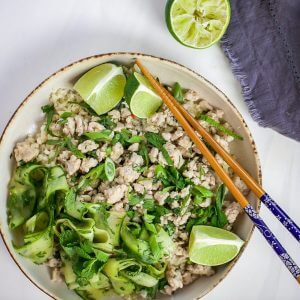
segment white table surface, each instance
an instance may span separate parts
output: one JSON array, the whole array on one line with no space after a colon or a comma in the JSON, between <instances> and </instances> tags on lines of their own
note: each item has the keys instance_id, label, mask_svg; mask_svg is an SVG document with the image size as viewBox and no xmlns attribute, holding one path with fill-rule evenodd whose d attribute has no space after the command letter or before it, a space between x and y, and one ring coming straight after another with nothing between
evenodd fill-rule
<instances>
[{"instance_id":1,"label":"white table surface","mask_svg":"<svg viewBox=\"0 0 300 300\"><path fill-rule=\"evenodd\" d=\"M219 46L214 46L206 50L199 51L183 47L170 36L164 21L164 0L87 0L81 1L77 0L36 0L0 0L0 117L0 130L2 131L13 112L28 93L44 79L63 66L81 58L95 54L118 51L131 51L142 52L167 58L178 62L196 71L211 81L228 95L244 117L250 128L257 144L262 166L264 186L275 199L300 223L299 193L300 175L300 144L282 136L271 130L258 127L251 118L243 101L239 85L232 73L229 65ZM256 230L248 246L240 260L227 277L204 299L209 300L229 299L234 300L282 300L300 299L300 289L289 273ZM30 283L13 262L0 239L0 299L7 300L40 300L50 299ZM300 264L300 255L299 246L263 206L261 215L286 247L294 259Z\"/></svg>"}]
</instances>

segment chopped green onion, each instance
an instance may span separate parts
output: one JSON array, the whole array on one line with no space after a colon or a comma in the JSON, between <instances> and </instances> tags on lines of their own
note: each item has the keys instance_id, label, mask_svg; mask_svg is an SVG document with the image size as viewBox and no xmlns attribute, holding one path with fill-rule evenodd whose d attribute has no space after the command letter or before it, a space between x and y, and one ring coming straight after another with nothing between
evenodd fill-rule
<instances>
[{"instance_id":1,"label":"chopped green onion","mask_svg":"<svg viewBox=\"0 0 300 300\"><path fill-rule=\"evenodd\" d=\"M200 114L197 118L202 120L206 122L227 135L231 136L235 139L243 140L243 137L234 132L227 128L222 125L218 122L206 115L202 114Z\"/></svg>"},{"instance_id":2,"label":"chopped green onion","mask_svg":"<svg viewBox=\"0 0 300 300\"><path fill-rule=\"evenodd\" d=\"M104 169L105 173L106 176L109 181L113 181L113 180L115 176L115 165L113 161L109 158L106 158L104 165Z\"/></svg>"}]
</instances>

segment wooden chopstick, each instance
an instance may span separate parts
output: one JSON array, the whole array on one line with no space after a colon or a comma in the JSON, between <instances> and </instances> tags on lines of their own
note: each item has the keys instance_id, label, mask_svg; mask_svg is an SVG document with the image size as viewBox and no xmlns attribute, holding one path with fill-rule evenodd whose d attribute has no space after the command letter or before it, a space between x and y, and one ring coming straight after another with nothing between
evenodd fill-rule
<instances>
[{"instance_id":1,"label":"wooden chopstick","mask_svg":"<svg viewBox=\"0 0 300 300\"><path fill-rule=\"evenodd\" d=\"M218 143L214 139L199 123L187 110L176 101L169 91L165 89L166 92L173 105L177 107L178 109L191 125L206 141L223 159L232 169L244 182L248 187L267 207L271 212L281 223L293 236L300 243L300 229L298 226L287 214L271 197L249 174L238 162L234 160L228 152Z\"/></svg>"},{"instance_id":2,"label":"wooden chopstick","mask_svg":"<svg viewBox=\"0 0 300 300\"><path fill-rule=\"evenodd\" d=\"M160 85L143 65L138 58L136 62L142 72L162 99L163 101L168 107L187 134L204 156L220 178L224 182L228 189L234 197L243 208L254 224L259 230L277 254L287 267L294 277L300 284L300 269L286 251L274 235L247 200L235 185L229 176L219 164L212 153L209 150L204 143L198 136L182 113L178 106L174 104L173 96L169 93Z\"/></svg>"}]
</instances>

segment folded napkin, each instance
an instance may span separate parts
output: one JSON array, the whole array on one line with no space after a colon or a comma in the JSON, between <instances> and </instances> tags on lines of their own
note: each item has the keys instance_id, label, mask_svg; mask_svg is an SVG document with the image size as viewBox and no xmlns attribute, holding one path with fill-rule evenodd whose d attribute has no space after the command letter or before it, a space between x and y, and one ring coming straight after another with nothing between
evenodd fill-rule
<instances>
[{"instance_id":1,"label":"folded napkin","mask_svg":"<svg viewBox=\"0 0 300 300\"><path fill-rule=\"evenodd\" d=\"M233 71L241 84L244 97L253 118L260 126L272 128L277 131L296 140L300 141L300 0L275 0L271 1L257 0L231 0L232 14L230 24L226 33L221 41L221 45L232 66Z\"/></svg>"}]
</instances>

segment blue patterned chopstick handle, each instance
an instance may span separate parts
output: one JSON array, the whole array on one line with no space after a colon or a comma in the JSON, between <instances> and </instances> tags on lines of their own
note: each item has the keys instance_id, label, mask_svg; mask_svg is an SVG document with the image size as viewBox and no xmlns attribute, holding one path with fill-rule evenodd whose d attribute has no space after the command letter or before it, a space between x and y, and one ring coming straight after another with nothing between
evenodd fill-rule
<instances>
[{"instance_id":1,"label":"blue patterned chopstick handle","mask_svg":"<svg viewBox=\"0 0 300 300\"><path fill-rule=\"evenodd\" d=\"M277 239L268 227L250 204L248 204L244 209L245 211L253 222L254 224L259 230L263 235L267 241L291 273L297 280L300 284L300 269L297 265L289 255Z\"/></svg>"},{"instance_id":2,"label":"blue patterned chopstick handle","mask_svg":"<svg viewBox=\"0 0 300 300\"><path fill-rule=\"evenodd\" d=\"M300 241L300 228L294 222L281 208L266 192L260 199L267 207L272 213L288 230L296 239L299 243Z\"/></svg>"}]
</instances>

